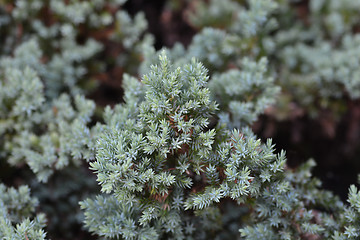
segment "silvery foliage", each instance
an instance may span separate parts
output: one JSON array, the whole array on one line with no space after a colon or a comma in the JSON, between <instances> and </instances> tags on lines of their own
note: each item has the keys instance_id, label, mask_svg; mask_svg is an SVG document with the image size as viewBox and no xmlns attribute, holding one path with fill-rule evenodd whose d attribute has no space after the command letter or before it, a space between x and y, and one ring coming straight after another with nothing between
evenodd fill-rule
<instances>
[{"instance_id":1,"label":"silvery foliage","mask_svg":"<svg viewBox=\"0 0 360 240\"><path fill-rule=\"evenodd\" d=\"M360 193L358 189L355 185L351 185L349 189L348 202L351 206L347 207L342 217L343 222L341 223L345 225L343 232L337 231L335 232L334 236L334 240L338 240L349 239L354 240L360 237L360 230L358 222L359 222L360 218L359 210L360 197Z\"/></svg>"},{"instance_id":2,"label":"silvery foliage","mask_svg":"<svg viewBox=\"0 0 360 240\"><path fill-rule=\"evenodd\" d=\"M310 178L310 170L314 163L311 161L296 173L288 173L284 185L278 186L258 199L259 206L263 208L257 211L258 215L254 214L254 222L259 222L252 227L247 227L241 230L241 235L248 239L293 239L293 237L320 237L345 239L350 236L355 236L356 228L351 229L354 235L342 231L346 223L338 220L349 214L349 209L344 216L343 206L341 202L329 192L319 190L321 184L318 180ZM255 38L251 38L251 31L241 32L240 30L249 28L237 28L231 25L239 22L215 21L211 17L220 18L234 15L228 14L238 5L230 0L228 5L218 1L212 1L209 8L204 10L204 14L194 14L194 18L203 16L204 20L203 26L207 26L217 22L221 24L230 24L227 31L210 28L204 28L202 32L195 36L193 41L187 49L178 44L173 49L167 49L169 56L177 65L181 65L189 57L194 55L200 58L215 74L211 78L209 87L214 92L219 91L217 95L221 106L220 110L228 108L226 104L222 105L222 101L230 98L223 96L242 97L244 93L241 86L226 84L221 86L215 82L243 79L246 75L250 81L246 83L256 85L251 80L256 79L267 79L268 87L264 83L265 94L276 94L280 90L275 86L271 91L269 85L273 81L258 72L265 72L263 62L257 69L253 67L255 76L245 70L247 65L243 65L244 71L231 70L226 73L221 73L217 75L217 71L221 72L232 61L239 52L239 48L231 50L231 43L238 43L236 36L243 42L237 46L243 46L242 52L250 53L259 56L265 53L273 55L276 44L264 35L265 32L276 30L278 25L276 19L268 17L265 25ZM342 84L352 98L356 98L356 65L357 61L353 57L356 53L357 45L357 36L350 35L339 39L341 46L339 50L331 51L329 44L318 45L317 49L305 46L296 52L305 59L307 69L329 64L338 72L344 74L337 82ZM319 25L310 31L291 30L285 32L279 31L275 34L274 40L283 41L281 47L292 41L298 42L302 46L300 41L307 42L319 31ZM227 122L228 127L237 126L242 126L252 122L260 111L253 115L249 110L247 116L253 117L243 119L235 115L245 112L238 109L247 110L247 106L252 106L252 96L250 101L244 103L243 108L236 108L236 110L219 114L221 122ZM350 19L345 17L342 20L351 22L350 26L356 26L356 15L354 11L356 3L345 1L344 6L333 1L314 1L310 4L322 6L329 3L331 11L346 9L352 14ZM326 85L319 90L325 98L342 96L341 88ZM145 49L145 61L143 65L143 72L150 69L145 64L156 63L154 49ZM268 12L276 6L270 1L249 1L249 5L253 4L253 9L262 4L272 6L264 12ZM303 90L300 101L306 101L308 93L318 89L312 83L308 89ZM254 66L255 62L251 62L248 58L234 62L238 64L248 61L250 66ZM291 82L282 82L286 92L292 87ZM235 116L243 121L229 121L229 116ZM293 64L293 60L288 58L284 60L285 64ZM313 52L318 52L323 51L318 57L313 58ZM341 65L341 61L345 62L345 66L351 71L344 70ZM324 212L316 211L318 207L328 209ZM330 22L328 22L329 33L333 31ZM297 221L295 228L288 224ZM320 75L329 74L329 68ZM239 90L239 95L234 95L235 89ZM282 73L280 80L286 79ZM274 58L282 57L280 48L280 54ZM336 70L339 64L342 70ZM275 101L269 97L270 103ZM272 201L274 205L266 205ZM334 58L327 57L330 53ZM321 104L326 104L326 98ZM298 209L292 212L288 209ZM252 14L243 14L244 17ZM221 88L225 90L222 95ZM306 69L301 74L306 74ZM354 189L349 190L354 194ZM196 42L200 44L196 48ZM264 23L264 20L257 23Z\"/></svg>"},{"instance_id":3,"label":"silvery foliage","mask_svg":"<svg viewBox=\"0 0 360 240\"><path fill-rule=\"evenodd\" d=\"M280 88L274 84L274 79L267 74L267 59L264 57L257 62L251 60L247 58L242 58L241 66L241 70L236 69L232 69L225 72L224 73L214 74L209 84L210 89L214 98L217 102L221 103L219 107L222 111L219 115L219 121L226 124L228 128L241 128L247 126L249 126L257 120L259 115L263 113L267 107L274 104L277 96L280 91Z\"/></svg>"},{"instance_id":4,"label":"silvery foliage","mask_svg":"<svg viewBox=\"0 0 360 240\"><path fill-rule=\"evenodd\" d=\"M197 62L176 67L170 63L165 51L160 56L159 65L152 66L150 72L144 76L141 82L127 75L124 85L126 103L106 110L106 125L98 143L96 162L91 162L91 168L96 172L103 194L80 203L85 212L85 225L90 231L106 238L141 239L161 239L165 237L169 239L232 239L232 234L224 235L226 224L236 225L240 232L240 236L245 239L295 239L320 237L325 238L348 236L354 232L343 232L346 221L340 220L353 212L353 207L348 208L336 197L328 191L320 190L321 182L311 177L311 170L316 164L311 160L295 171L285 169L286 160L284 151L276 155L270 139L264 144L247 128L228 130L221 124L211 128L209 124L216 119L217 105L210 98L210 91L206 88L208 79L205 68ZM221 212L218 203L224 203L225 199L233 199L232 212L238 212L240 205L252 210L249 217L229 222L222 215L232 215L228 212ZM350 199L354 199L356 191L352 189Z\"/></svg>"},{"instance_id":5,"label":"silvery foliage","mask_svg":"<svg viewBox=\"0 0 360 240\"><path fill-rule=\"evenodd\" d=\"M98 143L96 161L91 163L91 167L96 173L103 192L110 195L103 195L82 202L81 206L85 211L85 224L91 231L107 238L142 239L159 238L166 236L170 239L205 239L215 236L222 227L218 223L222 217L216 204L226 197L240 203L246 203L250 197L259 197L267 187L281 178L285 161L284 155L276 155L270 140L264 145L248 129L243 132L236 130L231 132L221 127L208 129L217 105L210 98L210 92L206 86L208 78L206 69L199 63L195 61L179 67L173 67L164 52L160 56L159 65L152 66L150 72L144 76L142 82L130 77L126 83L126 103L112 111L108 109L107 128ZM218 230L212 233L209 229Z\"/></svg>"},{"instance_id":6,"label":"silvery foliage","mask_svg":"<svg viewBox=\"0 0 360 240\"><path fill-rule=\"evenodd\" d=\"M280 92L280 88L276 86L274 78L268 70L268 60L262 54L260 43L262 36L271 31L276 27L275 19L270 15L276 10L277 5L275 1L253 0L247 2L247 8L236 2L229 0L225 1L211 1L207 4L200 2L195 12L190 15L191 23L203 29L196 34L187 49L179 43L170 49L165 49L170 60L177 66L187 62L194 57L203 63L210 71L209 87L211 91L211 97L219 103L221 112L219 115L221 123L226 123L230 129L243 127L251 125L266 108L274 104ZM158 63L157 57L161 51L156 51L147 45L144 49L144 61L140 68L140 73L145 74L149 69L149 65Z\"/></svg>"},{"instance_id":7,"label":"silvery foliage","mask_svg":"<svg viewBox=\"0 0 360 240\"><path fill-rule=\"evenodd\" d=\"M123 45L127 53L118 55L117 64L121 67L127 67L131 62L134 55L138 54L143 46L151 42L151 38L141 39L143 33L147 26L143 14L137 14L133 20L126 12L118 9L126 1L104 1L100 0L86 1L73 1L67 2L54 0L47 2L36 0L27 1L16 0L12 9L1 6L0 14L2 18L1 27L3 44L1 48L0 65L0 132L2 136L0 143L1 154L10 164L19 166L26 163L37 176L40 181L46 181L55 169L62 169L70 164L80 165L82 159L91 160L94 156L94 144L97 128L89 129L89 125L96 106L92 101L85 99L82 94L86 92L81 82L89 77L89 73L94 66L88 62L103 48L101 44L91 37L86 39L83 43L79 43L77 39L81 34L81 29L85 26L95 29L103 29L113 24L116 28L108 38ZM114 14L105 10L106 7L116 9ZM43 17L45 11L50 11L51 15Z\"/></svg>"},{"instance_id":8,"label":"silvery foliage","mask_svg":"<svg viewBox=\"0 0 360 240\"><path fill-rule=\"evenodd\" d=\"M279 77L280 83L285 91L293 96L294 101L307 109L311 116L317 116L319 108L336 108L336 102L339 102L344 96L354 100L360 98L360 77L358 56L360 52L359 45L360 36L355 29L359 27L359 16L360 2L344 0L338 1L333 0L325 1L309 1L309 12L306 19L299 19L288 4L284 4L280 5L279 14L279 28L272 37L264 37L263 42L264 49L268 54L273 56L275 60L273 64L279 72Z\"/></svg>"},{"instance_id":9,"label":"silvery foliage","mask_svg":"<svg viewBox=\"0 0 360 240\"><path fill-rule=\"evenodd\" d=\"M266 189L260 197L255 200L254 211L251 215L252 223L239 230L242 238L254 240L266 239L275 240L282 239L286 240L295 239L333 239L337 231L340 231L345 225L338 220L341 219L345 206L339 199L330 192L325 190L321 190L321 182L317 179L312 177L311 171L315 165L314 160L309 160L295 171L287 170L284 174L282 181L277 182L272 182L271 186Z\"/></svg>"},{"instance_id":10,"label":"silvery foliage","mask_svg":"<svg viewBox=\"0 0 360 240\"><path fill-rule=\"evenodd\" d=\"M37 207L38 203L37 199L30 197L30 189L26 186L22 186L17 189L13 188L8 188L0 182L0 239L14 239L25 240L32 239L45 240L46 234L43 229L45 226L46 220L44 214L40 214L34 215L35 207Z\"/></svg>"},{"instance_id":11,"label":"silvery foliage","mask_svg":"<svg viewBox=\"0 0 360 240\"><path fill-rule=\"evenodd\" d=\"M36 20L31 28L35 33L25 33L23 42L16 49L12 57L1 57L0 62L0 155L18 166L26 162L42 181L46 181L53 170L62 168L73 162L76 166L79 158L93 159L94 137L102 132L97 145L97 159L91 162L91 168L96 172L103 194L80 203L85 212L85 226L92 232L106 238L141 239L224 239L222 232L228 223L220 203L232 201L232 212L237 212L239 204L251 210L248 218L235 220L231 227L241 231L236 236L248 239L302 239L306 238L343 239L357 239L359 235L358 224L359 192L355 186L350 187L349 206L345 206L329 192L320 190L320 181L312 178L310 171L314 164L311 160L296 171L286 169L285 152L276 154L270 139L264 144L247 128L273 99L278 90L267 72L267 60L261 57L264 51L270 52L282 46L261 36L274 29L275 23L269 16L275 6L274 1L248 0L247 8L230 1L211 1L227 13L234 9L236 21L226 30L204 28L187 49L179 44L159 55L147 44L138 45L146 58L140 70L145 74L141 82L128 75L124 75L125 103L105 110L105 124L91 129L87 127L94 110L94 103L81 96L76 85L86 72L82 64L99 50L95 45L82 47L74 45L74 38L66 38L78 25L90 21L92 27L110 24L112 18L105 14L99 18L91 12L103 7L105 2L101 0L88 1L72 1L67 5L60 1L49 1L49 5L60 18L72 22L68 25L48 27ZM0 185L0 236L21 239L44 239L44 216L40 215L32 220L22 218L31 216L37 201L29 197L28 188L22 187L17 191ZM349 56L349 51L342 57L343 50L358 43L357 36L345 37L341 28L330 28L337 20L356 24L356 17L342 18L330 13L356 6L347 1L339 5L334 1L312 1L312 10L324 9L329 16L325 23L332 38L342 46L338 50L342 60ZM34 1L16 1L16 9L11 17L1 8L0 24L7 27L12 20L34 19L43 2ZM56 53L51 59L41 59L46 50L42 44L50 39L56 38L62 36L53 42L65 50ZM129 50L142 33L130 28L125 30L129 37L120 34L114 37L122 40ZM311 39L316 30L304 31L300 38L296 30L276 34L277 41L283 36L285 47L289 36L298 36L298 40ZM2 53L9 54L14 50L16 30L10 28L10 34L3 40ZM120 22L119 29L125 29L132 20L120 12L116 17ZM59 71L67 80L65 84L46 80L58 77ZM135 20L141 30L146 26L141 15ZM316 68L311 59L304 59L304 66ZM191 59L195 56L210 69L211 77L200 62ZM204 17L222 16L211 12L200 16ZM69 94L62 94L64 88L75 89ZM119 58L117 63L126 65L126 58ZM21 203L15 212L11 202ZM218 86L221 81L228 82L229 86ZM69 73L63 73L64 66L69 66ZM352 85L356 97L356 85L350 82L349 89ZM112 1L111 4L122 4L124 1ZM324 58L319 57L319 61L328 64ZM244 88L236 88L239 81ZM248 111L246 116L238 111ZM288 57L285 49L282 57Z\"/></svg>"},{"instance_id":12,"label":"silvery foliage","mask_svg":"<svg viewBox=\"0 0 360 240\"><path fill-rule=\"evenodd\" d=\"M143 37L143 33L147 27L147 23L142 13L137 14L133 19L127 12L120 9L125 0L118 0L106 1L102 0L82 1L64 1L52 0L48 1L36 0L15 0L13 8L5 5L0 7L0 21L2 40L0 51L1 55L11 55L16 48L15 55L21 56L22 61L15 60L2 63L8 66L9 64L23 68L28 65L38 72L42 80L46 82L46 96L52 98L58 97L62 92L66 91L73 95L84 94L89 86L89 76L94 70L103 68L102 63L96 60L96 56L105 48L96 38L96 34L107 41L111 41L124 47L124 51L115 58L116 64L127 71L136 72L136 68L131 65L139 58L143 45L151 44L153 39L149 36ZM25 51L17 45L28 44ZM94 32L93 36L85 31Z\"/></svg>"},{"instance_id":13,"label":"silvery foliage","mask_svg":"<svg viewBox=\"0 0 360 240\"><path fill-rule=\"evenodd\" d=\"M46 181L47 179L55 169L61 169L67 166L71 162L78 165L82 162L78 160L85 158L89 160L93 158L94 146L92 136L95 132L87 127L96 105L79 94L74 97L64 94L50 101L45 101L44 85L36 71L29 67L23 69L11 67L0 68L0 132L2 136L0 143L1 154L11 165L19 165L26 163L37 176L40 181Z\"/></svg>"},{"instance_id":14,"label":"silvery foliage","mask_svg":"<svg viewBox=\"0 0 360 240\"><path fill-rule=\"evenodd\" d=\"M229 55L223 55L224 51L235 55L240 52L259 57L266 56L271 59L268 67L270 74L276 77L276 84L281 85L283 94L279 96L284 100L291 96L291 101L296 103L305 108L311 116L317 116L319 107L341 109L338 99L344 96L354 99L359 98L359 63L357 59L359 42L359 37L356 30L359 26L359 18L358 10L360 6L358 1L344 0L340 1L332 0L328 1L322 0L309 2L309 12L304 18L291 5L297 1L269 1L259 0L247 1L247 8L238 2L229 0L230 1L212 1L208 4L200 3L195 12L190 15L191 22L198 27L215 27L217 34L226 31L229 36L221 45L222 54L211 54L209 59L223 66L224 61L228 64ZM237 48L228 48L228 42L235 41ZM211 37L205 37L198 42L204 43ZM234 35L241 36L241 41L236 41ZM218 52L214 44L210 50ZM206 56L206 51L202 51L202 56ZM196 53L196 49L192 49Z\"/></svg>"}]
</instances>

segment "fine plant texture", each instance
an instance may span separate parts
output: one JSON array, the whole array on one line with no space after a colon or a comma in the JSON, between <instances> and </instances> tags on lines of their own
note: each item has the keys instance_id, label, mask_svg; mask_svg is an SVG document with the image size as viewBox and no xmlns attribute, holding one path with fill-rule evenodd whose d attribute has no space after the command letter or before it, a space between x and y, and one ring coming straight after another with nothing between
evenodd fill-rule
<instances>
[{"instance_id":1,"label":"fine plant texture","mask_svg":"<svg viewBox=\"0 0 360 240\"><path fill-rule=\"evenodd\" d=\"M46 219L44 214L34 214L35 208L38 204L37 199L30 197L30 189L26 186L22 186L17 190L13 188L7 188L2 184L0 184L0 235L1 239L20 239L18 240L34 239L45 240L46 234L42 228L45 226Z\"/></svg>"},{"instance_id":2,"label":"fine plant texture","mask_svg":"<svg viewBox=\"0 0 360 240\"><path fill-rule=\"evenodd\" d=\"M55 169L63 169L71 162L76 165L80 165L79 159L93 160L94 151L95 129L91 130L88 126L95 109L95 104L90 100L85 99L83 95L94 84L88 83L86 87L82 87L85 77L89 79L96 69L101 69L101 64L88 61L104 48L94 36L90 36L80 44L75 39L81 37L88 28L94 32L99 31L105 31L107 26L113 24L115 29L106 41L121 42L126 50L117 56L116 65L126 68L134 59L143 44L152 40L139 41L140 36L146 26L145 18L141 13L133 19L125 12L120 10L115 13L105 11L106 7L119 8L125 1L98 1L80 2L76 1L66 4L62 1L18 1L6 1L0 5L2 21L1 25L2 44L0 63L0 110L0 132L4 137L0 139L1 155L7 158L9 163L13 165L19 165L25 161L36 175L40 181L46 181ZM41 12L52 13L48 17ZM18 26L18 31L11 26ZM81 30L80 25L86 29ZM126 70L130 72L135 70Z\"/></svg>"},{"instance_id":3,"label":"fine plant texture","mask_svg":"<svg viewBox=\"0 0 360 240\"><path fill-rule=\"evenodd\" d=\"M337 222L334 218L349 214L354 208L349 208L343 214L344 204L329 192L320 190L320 180L312 179L310 171L315 162L310 161L295 172L285 171L285 153L275 154L271 139L263 145L248 128L227 130L224 123L212 124L217 104L210 100L210 92L206 87L208 78L206 69L199 63L194 61L189 64L175 68L171 65L164 52L160 56L160 64L152 67L150 73L144 76L141 84L135 79L129 80L124 90L132 90L137 95L127 95L126 102L109 116L108 127L98 141L96 161L91 163L91 167L97 174L101 189L105 194L82 202L81 206L85 211L85 225L93 232L108 238L139 239L223 239L232 237L231 232L222 233L224 226L222 215L225 211L219 207L225 202L232 205L233 211L241 211L241 207L247 206L252 214L242 222L236 219L242 238L247 239L298 239L316 237L348 236L349 232L339 233L346 223ZM350 194L355 195L357 191L352 188ZM319 208L326 209L322 213Z\"/></svg>"},{"instance_id":4,"label":"fine plant texture","mask_svg":"<svg viewBox=\"0 0 360 240\"><path fill-rule=\"evenodd\" d=\"M117 69L136 74L142 46L152 41L151 36L144 37L143 33L147 25L143 14L138 14L134 18L120 8L125 1L18 1L0 1L0 151L1 173L0 182L7 181L6 177L14 178L13 181L31 186L41 203L37 209L46 212L49 224L48 229L53 235L70 239L74 237L71 229L80 228L82 220L78 202L97 188L93 177L84 170L85 162L93 159L97 132L99 128L92 123L96 107L95 103L83 95L94 90L98 84L95 79L100 79L102 72ZM24 222L23 225L28 229L32 228L33 222ZM26 234L20 237L14 237L10 239L26 239ZM109 55L109 50L116 51L115 55ZM28 235L28 239L40 239L40 237L33 237ZM107 46L118 44L116 48Z\"/></svg>"},{"instance_id":5,"label":"fine plant texture","mask_svg":"<svg viewBox=\"0 0 360 240\"><path fill-rule=\"evenodd\" d=\"M207 239L224 240L242 239L251 240L355 240L360 239L360 176L350 184L339 184L345 193L339 196L319 172L324 171L326 176L342 180L324 167L326 160L302 156L308 149L323 150L319 146L322 139L316 138L311 142L298 138L304 152L297 152L289 147L288 154L275 140L289 128L281 124L310 119L329 131L334 139L338 135L351 136L351 141L337 141L333 148L347 156L353 153L353 159L338 157L337 162L357 161L360 143L360 46L360 2L348 0L242 0L166 0L162 1L102 0L0 0L0 239L42 240L50 239L195 240ZM359 165L355 162L348 174L355 178ZM290 163L292 158L301 159L295 165ZM164 30L149 32L155 28Z\"/></svg>"},{"instance_id":6,"label":"fine plant texture","mask_svg":"<svg viewBox=\"0 0 360 240\"><path fill-rule=\"evenodd\" d=\"M358 10L360 6L358 1L309 1L307 20L300 21L296 20L296 24L289 25L296 17L296 13L291 9L290 5L281 5L278 11L282 14L285 11L290 13L279 18L279 29L273 37L268 36L264 38L264 46L269 55L273 55L278 61L275 62L280 65L279 78L287 92L288 90L299 105L306 109L312 117L317 117L322 109L329 109L334 112L336 117L343 112L344 104L344 98L359 99L359 62L357 56L359 51L358 46L359 37L358 30L353 31L359 27L359 19Z\"/></svg>"},{"instance_id":7,"label":"fine plant texture","mask_svg":"<svg viewBox=\"0 0 360 240\"><path fill-rule=\"evenodd\" d=\"M80 164L75 160L80 158L92 159L91 143L92 139L91 132L86 126L94 110L94 103L81 96L74 96L74 108L71 103L72 99L69 95L64 94L49 103L45 102L44 87L37 73L28 66L24 70L10 67L3 70L0 93L1 99L1 133L3 137L1 142L2 154L7 158L9 163L13 165L17 165L21 164L25 161L36 175L40 181L46 181L54 169L61 169L68 165L71 160L75 164Z\"/></svg>"},{"instance_id":8,"label":"fine plant texture","mask_svg":"<svg viewBox=\"0 0 360 240\"><path fill-rule=\"evenodd\" d=\"M261 58L257 63L247 58L243 58L241 64L241 70L235 69L219 74L214 74L209 85L209 87L215 99L220 105L221 113L219 113L220 122L223 122L227 124L228 128L239 128L250 125L258 119L258 116L264 112L266 108L275 103L276 97L279 93L280 88L274 84L274 79L267 75L267 58Z\"/></svg>"},{"instance_id":9,"label":"fine plant texture","mask_svg":"<svg viewBox=\"0 0 360 240\"><path fill-rule=\"evenodd\" d=\"M221 230L220 209L215 205L226 197L240 203L246 202L249 195L258 196L270 181L276 181L278 173L282 172L285 161L284 156L278 157L273 153L273 147L270 140L264 146L253 136L246 136L238 130L230 132L220 126L216 128L210 126L217 104L210 100L209 90L206 86L208 78L206 69L199 63L194 60L189 64L176 68L172 66L164 53L160 57L160 64L153 66L149 74L144 75L142 82L145 98L136 109L124 111L120 114L128 113L133 111L135 115L122 126L117 124L108 129L104 135L100 137L97 149L97 160L91 163L91 168L96 171L103 192L112 195L108 196L100 196L96 199L82 202L81 206L86 209L86 224L90 230L107 237L121 237L127 239L167 238L172 239L203 239L214 238L217 234L215 230ZM104 213L98 212L98 207L103 205L108 197L114 208L109 209L104 223Z\"/></svg>"}]
</instances>

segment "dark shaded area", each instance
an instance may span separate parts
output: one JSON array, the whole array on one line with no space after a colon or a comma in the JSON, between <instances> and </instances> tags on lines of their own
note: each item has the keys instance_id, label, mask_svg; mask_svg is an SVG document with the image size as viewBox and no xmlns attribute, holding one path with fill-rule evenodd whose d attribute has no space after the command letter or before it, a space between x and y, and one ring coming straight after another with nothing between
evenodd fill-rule
<instances>
[{"instance_id":1,"label":"dark shaded area","mask_svg":"<svg viewBox=\"0 0 360 240\"><path fill-rule=\"evenodd\" d=\"M79 202L101 191L96 181L96 177L88 167L88 163L85 163L80 167L69 166L62 170L55 171L46 184L42 184L35 180L31 181L30 185L32 193L37 196L37 197L41 203L39 207L40 212L46 212L46 216L48 222L46 231L48 232L47 238L52 239L95 239L99 238L94 236L83 227L83 213L80 209ZM73 171L77 171L75 176Z\"/></svg>"},{"instance_id":2,"label":"dark shaded area","mask_svg":"<svg viewBox=\"0 0 360 240\"><path fill-rule=\"evenodd\" d=\"M100 106L104 107L108 105L112 106L112 105L123 102L123 89L119 86L115 88L110 85L105 84L101 84L93 93L88 96L88 98L92 99L96 102L98 106Z\"/></svg>"},{"instance_id":3,"label":"dark shaded area","mask_svg":"<svg viewBox=\"0 0 360 240\"><path fill-rule=\"evenodd\" d=\"M148 22L148 32L152 34L155 38L155 47L157 50L163 47L172 47L176 42L180 42L186 46L191 42L192 38L196 33L195 29L194 29L186 22L186 18L184 9L186 9L188 4L186 1L178 0L177 3L177 7L171 8L169 4L170 1L162 0L133 0L125 2L124 9L130 13L128 14L134 15L141 11L145 13L146 18Z\"/></svg>"},{"instance_id":4,"label":"dark shaded area","mask_svg":"<svg viewBox=\"0 0 360 240\"><path fill-rule=\"evenodd\" d=\"M360 163L358 160L360 145L359 118L360 102L349 102L348 111L337 121L333 121L320 116L316 119L312 119L307 116L285 121L277 121L270 116L262 116L255 129L256 134L263 139L271 137L276 145L277 152L282 149L286 150L289 167L294 168L311 158L315 160L317 164L312 175L322 180L324 188L332 191L336 194L340 196L343 201L347 200L348 189L351 184L356 184L357 180L357 175L360 171Z\"/></svg>"}]
</instances>

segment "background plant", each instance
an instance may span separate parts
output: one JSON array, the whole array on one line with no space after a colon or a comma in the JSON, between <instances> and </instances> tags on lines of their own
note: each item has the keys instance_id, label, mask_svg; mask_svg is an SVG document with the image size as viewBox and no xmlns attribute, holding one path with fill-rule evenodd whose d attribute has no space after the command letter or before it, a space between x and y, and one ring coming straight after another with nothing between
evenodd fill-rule
<instances>
[{"instance_id":1,"label":"background plant","mask_svg":"<svg viewBox=\"0 0 360 240\"><path fill-rule=\"evenodd\" d=\"M246 1L187 1L173 0L141 5L138 1L34 1L0 1L0 73L0 136L1 181L8 185L17 186L18 190L1 185L0 209L3 226L0 236L24 239L45 239L44 229L48 231L47 238L90 239L90 235L78 230L83 220L78 201L85 214L85 226L88 231L104 238L221 239L358 239L358 191L355 185L350 187L347 205L332 193L321 188L321 182L310 174L316 163L312 159L295 169L287 167L285 153L264 138L271 136L281 144L281 130L286 132L290 121L292 137L306 149L295 153L302 163L312 152L304 154L308 149L321 149L316 130L311 135L317 143L302 138L299 124L308 121L319 124L329 139L338 136L346 140L327 151L335 159L334 151L344 152L345 161L356 154L358 125L358 72L357 59L358 5L352 1L285 1L250 0ZM88 163L96 173L103 194L93 197L99 191L93 175L88 169ZM335 162L315 159L319 164L317 168L325 170ZM145 29L154 30L160 23L162 31L154 32L155 39ZM289 164L294 165L294 154L290 145ZM346 124L344 138L336 129ZM148 25L144 13L135 13L140 5L149 20ZM21 184L31 186L33 198L29 194L29 189ZM263 137L260 141L250 127ZM13 202L18 202L15 213ZM176 32L187 28L186 33Z\"/></svg>"},{"instance_id":2,"label":"background plant","mask_svg":"<svg viewBox=\"0 0 360 240\"><path fill-rule=\"evenodd\" d=\"M0 8L1 22L0 99L0 145L2 173L5 181L30 184L36 195L42 202L40 208L46 212L51 223L48 228L52 234L61 234L68 238L74 238L72 229L79 229L82 220L78 206L78 201L97 188L93 178L86 170L87 166L85 160L91 160L94 156L94 145L98 129L92 121L96 106L93 101L84 97L97 86L102 86L107 80L102 77L105 71L111 72L115 69L127 69L126 71L133 72L140 57L139 52L142 45L152 41L150 37L142 38L146 23L142 14L137 15L134 19L120 8L124 1L70 1L1 1ZM118 53L114 56L109 54L108 46L117 44L115 48L111 48ZM35 174L37 179L44 184L34 181L34 176L29 172L28 168ZM18 170L11 168L8 164L16 166Z\"/></svg>"}]
</instances>

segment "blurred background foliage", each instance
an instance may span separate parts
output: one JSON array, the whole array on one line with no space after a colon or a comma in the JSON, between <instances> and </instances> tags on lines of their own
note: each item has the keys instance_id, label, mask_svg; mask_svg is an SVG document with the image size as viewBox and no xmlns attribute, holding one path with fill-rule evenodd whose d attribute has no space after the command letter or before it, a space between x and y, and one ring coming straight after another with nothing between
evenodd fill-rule
<instances>
[{"instance_id":1,"label":"blurred background foliage","mask_svg":"<svg viewBox=\"0 0 360 240\"><path fill-rule=\"evenodd\" d=\"M324 187L346 199L349 185L355 182L360 171L360 73L360 2L349 0L278 0L274 1L214 0L113 0L109 1L99 0L84 1L76 0L0 0L0 180L8 186L29 185L32 195L41 203L35 209L46 214L48 237L52 239L91 239L91 235L81 228L83 218L78 205L79 201L99 191L94 175L88 170L88 161L93 159L97 133L102 131L103 110L106 105L113 106L124 101L122 88L124 73L140 78L156 60L160 49L165 48L175 65L187 61L194 56L204 63L210 74L210 88L221 107L221 120L235 127L250 125L255 133L263 139L272 137L277 149L286 149L289 167L295 167L313 157L317 163L313 174L321 179ZM262 85L248 84L247 77L267 83ZM270 108L262 102L266 101L273 104ZM254 105L242 103L250 99ZM30 82L25 87L20 80Z\"/></svg>"}]
</instances>

